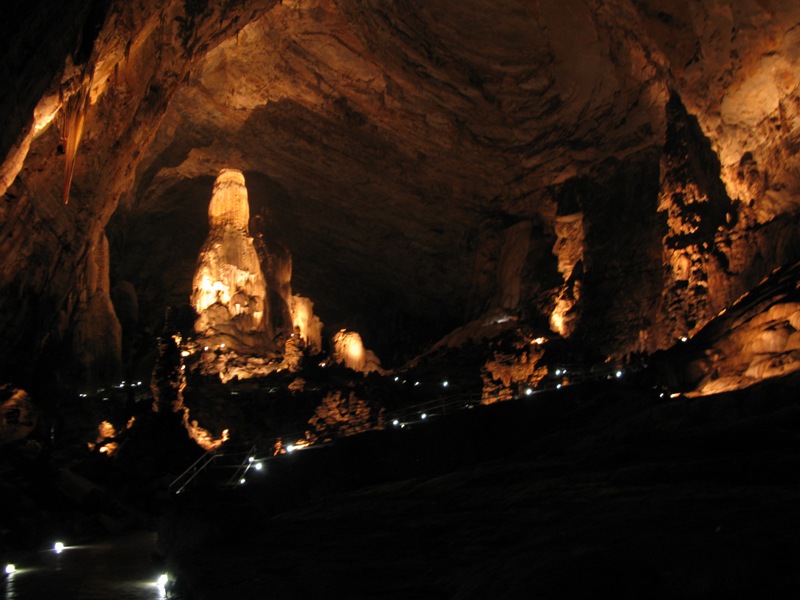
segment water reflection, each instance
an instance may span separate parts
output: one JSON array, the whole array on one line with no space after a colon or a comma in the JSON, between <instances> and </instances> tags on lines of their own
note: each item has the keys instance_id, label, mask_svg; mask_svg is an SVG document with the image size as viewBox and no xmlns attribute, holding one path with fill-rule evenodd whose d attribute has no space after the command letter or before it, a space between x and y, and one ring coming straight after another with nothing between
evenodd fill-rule
<instances>
[{"instance_id":1,"label":"water reflection","mask_svg":"<svg viewBox=\"0 0 800 600\"><path fill-rule=\"evenodd\" d=\"M16 566L18 571L9 575L2 584L2 597L6 600L37 600L47 598L57 598L61 600L162 600L168 597L164 585L159 585L158 581L163 569L153 562L152 555L155 545L155 533L138 532L95 544L79 546L66 546L58 552L55 548L18 558Z\"/></svg>"}]
</instances>

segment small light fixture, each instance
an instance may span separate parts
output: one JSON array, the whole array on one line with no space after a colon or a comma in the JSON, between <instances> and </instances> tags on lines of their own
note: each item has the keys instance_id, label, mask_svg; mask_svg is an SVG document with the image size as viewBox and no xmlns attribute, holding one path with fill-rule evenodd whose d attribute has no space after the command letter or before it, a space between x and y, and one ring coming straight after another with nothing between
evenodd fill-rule
<instances>
[{"instance_id":1,"label":"small light fixture","mask_svg":"<svg viewBox=\"0 0 800 600\"><path fill-rule=\"evenodd\" d=\"M615 374L616 378L621 378L623 374L624 373L620 370L617 370Z\"/></svg>"},{"instance_id":2,"label":"small light fixture","mask_svg":"<svg viewBox=\"0 0 800 600\"><path fill-rule=\"evenodd\" d=\"M240 484L244 484L246 483L246 479L245 478L241 478L239 481Z\"/></svg>"},{"instance_id":3,"label":"small light fixture","mask_svg":"<svg viewBox=\"0 0 800 600\"><path fill-rule=\"evenodd\" d=\"M530 387L525 389L525 395L529 396L532 395L533 391Z\"/></svg>"},{"instance_id":4,"label":"small light fixture","mask_svg":"<svg viewBox=\"0 0 800 600\"><path fill-rule=\"evenodd\" d=\"M257 462L254 467L257 471L261 471L263 467L263 465L261 462Z\"/></svg>"},{"instance_id":5,"label":"small light fixture","mask_svg":"<svg viewBox=\"0 0 800 600\"><path fill-rule=\"evenodd\" d=\"M164 589L169 581L169 577L166 573L162 573L158 578L156 583L160 588Z\"/></svg>"},{"instance_id":6,"label":"small light fixture","mask_svg":"<svg viewBox=\"0 0 800 600\"><path fill-rule=\"evenodd\" d=\"M248 463L253 463L255 460L256 459L252 456L248 457Z\"/></svg>"},{"instance_id":7,"label":"small light fixture","mask_svg":"<svg viewBox=\"0 0 800 600\"><path fill-rule=\"evenodd\" d=\"M16 572L16 566L12 563L7 563L4 570L7 575L10 575Z\"/></svg>"},{"instance_id":8,"label":"small light fixture","mask_svg":"<svg viewBox=\"0 0 800 600\"><path fill-rule=\"evenodd\" d=\"M443 387L447 387L449 386L449 382L446 380L444 380L442 384Z\"/></svg>"},{"instance_id":9,"label":"small light fixture","mask_svg":"<svg viewBox=\"0 0 800 600\"><path fill-rule=\"evenodd\" d=\"M423 419L423 420L427 418L427 414L426 413L422 413L421 415L421 419Z\"/></svg>"},{"instance_id":10,"label":"small light fixture","mask_svg":"<svg viewBox=\"0 0 800 600\"><path fill-rule=\"evenodd\" d=\"M287 445L286 448L287 453L292 453L296 448L295 446L290 444L291 445Z\"/></svg>"},{"instance_id":11,"label":"small light fixture","mask_svg":"<svg viewBox=\"0 0 800 600\"><path fill-rule=\"evenodd\" d=\"M556 389L560 389L562 388L562 384L560 382L558 385L557 383Z\"/></svg>"},{"instance_id":12,"label":"small light fixture","mask_svg":"<svg viewBox=\"0 0 800 600\"><path fill-rule=\"evenodd\" d=\"M686 342L688 341L688 337L684 336L683 335L680 339L681 342Z\"/></svg>"},{"instance_id":13,"label":"small light fixture","mask_svg":"<svg viewBox=\"0 0 800 600\"><path fill-rule=\"evenodd\" d=\"M398 419L394 419L392 422L392 423L394 426L398 426L399 425L399 421Z\"/></svg>"},{"instance_id":14,"label":"small light fixture","mask_svg":"<svg viewBox=\"0 0 800 600\"><path fill-rule=\"evenodd\" d=\"M60 554L65 549L65 545L63 543L59 541L54 544L54 549L55 553Z\"/></svg>"}]
</instances>

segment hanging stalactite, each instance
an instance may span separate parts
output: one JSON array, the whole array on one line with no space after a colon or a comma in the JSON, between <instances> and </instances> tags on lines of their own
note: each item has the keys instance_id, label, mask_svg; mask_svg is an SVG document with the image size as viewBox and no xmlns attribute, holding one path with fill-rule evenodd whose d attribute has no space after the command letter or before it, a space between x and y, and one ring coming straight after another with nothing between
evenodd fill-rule
<instances>
[{"instance_id":1,"label":"hanging stalactite","mask_svg":"<svg viewBox=\"0 0 800 600\"><path fill-rule=\"evenodd\" d=\"M91 75L84 75L81 84L77 90L62 100L62 109L63 113L60 140L65 156L65 169L63 195L64 204L68 203L70 189L74 171L76 157L83 131L87 111L90 103Z\"/></svg>"}]
</instances>

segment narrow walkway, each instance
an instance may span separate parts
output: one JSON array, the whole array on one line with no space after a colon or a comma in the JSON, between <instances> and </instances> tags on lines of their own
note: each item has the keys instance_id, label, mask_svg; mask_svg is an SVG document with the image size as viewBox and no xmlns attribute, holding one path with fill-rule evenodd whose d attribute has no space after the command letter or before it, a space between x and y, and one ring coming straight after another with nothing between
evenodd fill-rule
<instances>
[{"instance_id":1,"label":"narrow walkway","mask_svg":"<svg viewBox=\"0 0 800 600\"><path fill-rule=\"evenodd\" d=\"M280 445L282 454L323 446L336 441L311 444L307 443L302 432L284 434L275 439L268 450L254 446L237 446L225 445L202 456L169 485L170 494L179 494L201 480L206 484L215 480L219 486L234 486L247 484L248 477L266 472L265 466L269 461L279 458L273 449ZM384 414L384 426L403 428L410 425L421 423L440 416L474 408L484 403L480 393L462 393L436 398ZM592 381L621 378L625 372L606 366L583 369L573 365L556 368L553 373L542 380L537 388L526 388L520 395L514 396L513 400L531 399L544 392L559 390L570 385Z\"/></svg>"}]
</instances>

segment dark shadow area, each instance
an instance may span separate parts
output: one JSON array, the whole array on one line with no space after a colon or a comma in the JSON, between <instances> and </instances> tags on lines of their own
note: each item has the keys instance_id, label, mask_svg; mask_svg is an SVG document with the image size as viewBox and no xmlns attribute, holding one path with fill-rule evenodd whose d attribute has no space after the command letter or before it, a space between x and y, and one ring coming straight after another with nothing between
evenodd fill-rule
<instances>
[{"instance_id":1,"label":"dark shadow area","mask_svg":"<svg viewBox=\"0 0 800 600\"><path fill-rule=\"evenodd\" d=\"M331 447L303 451L269 463L264 477L225 493L204 490L175 499L161 524L160 542L191 598L213 598L225 593L242 599L263 597L264 592L358 598L558 598L590 595L635 598L787 597L800 586L794 541L799 533L800 447L794 434L800 420L795 398L799 380L794 376L698 401L670 398L615 382L590 384L439 418L421 424L348 438Z\"/></svg>"}]
</instances>

